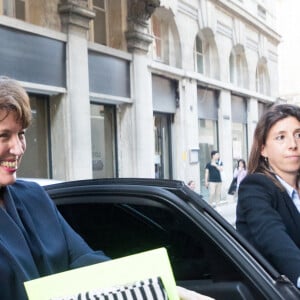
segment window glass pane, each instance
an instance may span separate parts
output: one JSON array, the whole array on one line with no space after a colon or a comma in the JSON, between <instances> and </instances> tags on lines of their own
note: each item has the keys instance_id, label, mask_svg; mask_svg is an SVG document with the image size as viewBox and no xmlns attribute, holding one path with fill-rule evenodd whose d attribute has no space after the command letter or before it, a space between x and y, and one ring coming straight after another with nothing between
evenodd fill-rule
<instances>
[{"instance_id":1,"label":"window glass pane","mask_svg":"<svg viewBox=\"0 0 300 300\"><path fill-rule=\"evenodd\" d=\"M155 178L167 179L171 179L171 156L170 147L171 143L170 124L170 115L164 114L156 114L154 117L154 123L155 145Z\"/></svg>"},{"instance_id":2,"label":"window glass pane","mask_svg":"<svg viewBox=\"0 0 300 300\"><path fill-rule=\"evenodd\" d=\"M204 67L203 60L203 46L202 41L197 35L196 40L196 71L203 74L204 70L203 65Z\"/></svg>"},{"instance_id":3,"label":"window glass pane","mask_svg":"<svg viewBox=\"0 0 300 300\"><path fill-rule=\"evenodd\" d=\"M15 3L15 17L18 19L25 20L25 0L16 0Z\"/></svg>"},{"instance_id":4,"label":"window glass pane","mask_svg":"<svg viewBox=\"0 0 300 300\"><path fill-rule=\"evenodd\" d=\"M233 121L232 126L232 144L233 162L233 166L236 166L237 160L242 159L246 160L247 162L247 149L246 128L247 128L246 124L238 123L234 123Z\"/></svg>"},{"instance_id":5,"label":"window glass pane","mask_svg":"<svg viewBox=\"0 0 300 300\"><path fill-rule=\"evenodd\" d=\"M22 160L21 166L18 172L18 177L45 178L49 178L49 162L48 141L49 137L48 134L48 113L47 115L48 98L44 96L30 96L30 100L32 111L32 117L33 115L32 123L26 132L27 149Z\"/></svg>"},{"instance_id":6,"label":"window glass pane","mask_svg":"<svg viewBox=\"0 0 300 300\"><path fill-rule=\"evenodd\" d=\"M249 295L247 299L261 299L265 298L249 280L245 266L236 266L236 258L231 255L216 242L215 237L216 228L211 226L202 226L193 222L192 218L173 206L171 198L163 199L154 194L148 197L129 196L111 193L107 195L86 195L84 203L79 197L68 198L69 204L59 204L58 209L67 221L94 250L102 250L112 258L118 258L145 251L162 247L167 248L171 266L176 280L187 283L190 289L214 295L223 295L217 299L246 299L243 295ZM201 222L205 223L210 222L199 215ZM167 199L169 203L166 207ZM223 236L224 241L227 236ZM139 204L131 204L134 202Z\"/></svg>"},{"instance_id":7,"label":"window glass pane","mask_svg":"<svg viewBox=\"0 0 300 300\"><path fill-rule=\"evenodd\" d=\"M160 21L156 16L152 16L152 30L154 37L154 53L153 53L155 58L162 58L162 40L161 25Z\"/></svg>"},{"instance_id":8,"label":"window glass pane","mask_svg":"<svg viewBox=\"0 0 300 300\"><path fill-rule=\"evenodd\" d=\"M198 227L193 224L185 215L161 206L149 205L119 204L93 203L75 203L71 205L60 205L59 210L69 223L87 242L95 250L104 250L110 257L115 258L126 256L136 252L141 252L162 247L167 247L173 270L177 280L206 279L210 279L212 275L209 262L210 256L203 250L211 243ZM148 199L136 198L141 203L148 203ZM125 202L126 198L122 196L122 201Z\"/></svg>"},{"instance_id":9,"label":"window glass pane","mask_svg":"<svg viewBox=\"0 0 300 300\"><path fill-rule=\"evenodd\" d=\"M114 107L96 104L91 104L91 124L92 146L92 152L93 178L115 177L115 137L115 111Z\"/></svg>"},{"instance_id":10,"label":"window glass pane","mask_svg":"<svg viewBox=\"0 0 300 300\"><path fill-rule=\"evenodd\" d=\"M198 54L197 52L197 72L202 73L203 73L203 56Z\"/></svg>"},{"instance_id":11,"label":"window glass pane","mask_svg":"<svg viewBox=\"0 0 300 300\"><path fill-rule=\"evenodd\" d=\"M13 3L14 5L13 1L9 0L3 0L3 14L7 16L13 16L14 7Z\"/></svg>"},{"instance_id":12,"label":"window glass pane","mask_svg":"<svg viewBox=\"0 0 300 300\"><path fill-rule=\"evenodd\" d=\"M234 56L231 52L229 60L230 76L230 82L232 83L236 83L234 82L235 80L235 69Z\"/></svg>"},{"instance_id":13,"label":"window glass pane","mask_svg":"<svg viewBox=\"0 0 300 300\"><path fill-rule=\"evenodd\" d=\"M268 109L268 105L267 104L262 102L258 102L258 118L262 118L261 117L266 110Z\"/></svg>"},{"instance_id":14,"label":"window glass pane","mask_svg":"<svg viewBox=\"0 0 300 300\"><path fill-rule=\"evenodd\" d=\"M233 166L236 166L237 160L242 159L247 160L247 129L246 131L247 125L247 101L243 98L239 96L233 95L231 97L231 104L232 126L232 146L233 162Z\"/></svg>"},{"instance_id":15,"label":"window glass pane","mask_svg":"<svg viewBox=\"0 0 300 300\"><path fill-rule=\"evenodd\" d=\"M202 44L202 40L198 37L196 39L196 46L197 52L201 53L202 55L203 51Z\"/></svg>"},{"instance_id":16,"label":"window glass pane","mask_svg":"<svg viewBox=\"0 0 300 300\"><path fill-rule=\"evenodd\" d=\"M218 149L217 130L217 121L202 119L198 119L198 134L199 152L200 158L199 156L200 168L200 189L201 193L205 199L208 199L208 191L205 186L205 167L207 163L211 160L210 154L212 150Z\"/></svg>"},{"instance_id":17,"label":"window glass pane","mask_svg":"<svg viewBox=\"0 0 300 300\"><path fill-rule=\"evenodd\" d=\"M105 9L105 0L93 0L93 5L96 7L100 8Z\"/></svg>"},{"instance_id":18,"label":"window glass pane","mask_svg":"<svg viewBox=\"0 0 300 300\"><path fill-rule=\"evenodd\" d=\"M106 45L106 25L105 12L100 10L95 9L96 15L96 16L94 20L94 41L101 44Z\"/></svg>"},{"instance_id":19,"label":"window glass pane","mask_svg":"<svg viewBox=\"0 0 300 300\"><path fill-rule=\"evenodd\" d=\"M3 10L3 14L7 16L14 17L18 19L25 20L25 10L26 0L3 0L2 4Z\"/></svg>"},{"instance_id":20,"label":"window glass pane","mask_svg":"<svg viewBox=\"0 0 300 300\"><path fill-rule=\"evenodd\" d=\"M262 93L267 93L267 73L266 69L264 65L258 65L258 66L256 70L256 88L257 92Z\"/></svg>"},{"instance_id":21,"label":"window glass pane","mask_svg":"<svg viewBox=\"0 0 300 300\"><path fill-rule=\"evenodd\" d=\"M200 88L200 86L197 90L198 118L201 119L206 119L217 120L218 118L218 96L216 91L205 88Z\"/></svg>"},{"instance_id":22,"label":"window glass pane","mask_svg":"<svg viewBox=\"0 0 300 300\"><path fill-rule=\"evenodd\" d=\"M265 19L266 19L266 9L260 5L258 5L257 8L257 13L260 18Z\"/></svg>"},{"instance_id":23,"label":"window glass pane","mask_svg":"<svg viewBox=\"0 0 300 300\"><path fill-rule=\"evenodd\" d=\"M162 43L161 39L156 38L155 41L155 49L156 57L158 58L162 58Z\"/></svg>"},{"instance_id":24,"label":"window glass pane","mask_svg":"<svg viewBox=\"0 0 300 300\"><path fill-rule=\"evenodd\" d=\"M247 101L242 97L235 95L231 95L231 109L232 121L238 123L242 123L246 124L247 122Z\"/></svg>"}]
</instances>

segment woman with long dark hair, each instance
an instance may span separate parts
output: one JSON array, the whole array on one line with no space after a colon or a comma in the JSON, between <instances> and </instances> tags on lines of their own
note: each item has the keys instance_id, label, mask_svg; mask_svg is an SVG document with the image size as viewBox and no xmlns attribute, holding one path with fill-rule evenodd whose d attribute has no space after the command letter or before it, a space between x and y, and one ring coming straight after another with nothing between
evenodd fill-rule
<instances>
[{"instance_id":1,"label":"woman with long dark hair","mask_svg":"<svg viewBox=\"0 0 300 300\"><path fill-rule=\"evenodd\" d=\"M299 195L300 145L300 107L287 104L277 104L268 109L260 119L254 133L253 143L248 163L248 175L244 178L239 187L238 196L236 226L238 231L260 251L264 256L281 274L285 274L296 286L300 287L300 199Z\"/></svg>"}]
</instances>

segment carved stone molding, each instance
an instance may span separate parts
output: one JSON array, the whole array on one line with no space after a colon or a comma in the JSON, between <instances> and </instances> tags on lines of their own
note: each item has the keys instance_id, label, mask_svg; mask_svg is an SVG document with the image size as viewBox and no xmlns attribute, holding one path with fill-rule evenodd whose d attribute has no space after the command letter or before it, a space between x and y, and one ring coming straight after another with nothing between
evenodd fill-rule
<instances>
[{"instance_id":1,"label":"carved stone molding","mask_svg":"<svg viewBox=\"0 0 300 300\"><path fill-rule=\"evenodd\" d=\"M130 0L132 1L128 1L129 6L128 13L128 19L133 22L142 24L148 21L155 9L160 6L160 0Z\"/></svg>"},{"instance_id":2,"label":"carved stone molding","mask_svg":"<svg viewBox=\"0 0 300 300\"><path fill-rule=\"evenodd\" d=\"M61 4L67 4L72 3L77 6L88 8L88 1L86 0L61 0L61 2L60 0Z\"/></svg>"},{"instance_id":3,"label":"carved stone molding","mask_svg":"<svg viewBox=\"0 0 300 300\"><path fill-rule=\"evenodd\" d=\"M86 30L90 29L89 28L89 22L93 19L95 18L95 12L89 9L88 6L87 1L81 0L62 0L58 7L58 10L61 16L61 19L63 27L63 31L67 31L69 26L73 26Z\"/></svg>"},{"instance_id":4,"label":"carved stone molding","mask_svg":"<svg viewBox=\"0 0 300 300\"><path fill-rule=\"evenodd\" d=\"M127 45L128 51L132 52L136 50L144 52L148 52L149 46L153 40L151 36L148 32L148 21L151 16L156 8L160 6L160 0L128 0L128 29L126 33Z\"/></svg>"}]
</instances>

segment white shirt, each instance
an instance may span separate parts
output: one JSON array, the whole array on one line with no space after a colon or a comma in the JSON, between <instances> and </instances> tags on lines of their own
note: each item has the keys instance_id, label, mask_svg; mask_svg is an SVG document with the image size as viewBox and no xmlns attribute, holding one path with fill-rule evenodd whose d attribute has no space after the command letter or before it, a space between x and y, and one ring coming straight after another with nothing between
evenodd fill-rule
<instances>
[{"instance_id":1,"label":"white shirt","mask_svg":"<svg viewBox=\"0 0 300 300\"><path fill-rule=\"evenodd\" d=\"M297 190L296 190L291 186L283 180L283 179L276 175L276 177L280 182L286 190L288 194L292 200L298 211L300 214L300 198Z\"/></svg>"}]
</instances>

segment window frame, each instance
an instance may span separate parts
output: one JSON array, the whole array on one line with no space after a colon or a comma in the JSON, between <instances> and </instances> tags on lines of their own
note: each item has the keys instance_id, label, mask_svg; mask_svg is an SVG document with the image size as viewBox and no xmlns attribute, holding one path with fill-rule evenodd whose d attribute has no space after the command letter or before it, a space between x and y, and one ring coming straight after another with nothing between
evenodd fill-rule
<instances>
[{"instance_id":1,"label":"window frame","mask_svg":"<svg viewBox=\"0 0 300 300\"><path fill-rule=\"evenodd\" d=\"M89 33L89 37L92 42L97 43L99 43L108 46L109 36L109 31L108 12L108 3L110 3L106 0L103 0L104 7L99 7L96 5L94 5L94 0L88 0L88 7L94 11L96 15L95 14L95 19L91 21L91 24ZM105 43L101 43L95 40L95 20L97 17L97 12L101 12L104 14L105 20L105 37L100 38L103 40L105 40Z\"/></svg>"},{"instance_id":2,"label":"window frame","mask_svg":"<svg viewBox=\"0 0 300 300\"><path fill-rule=\"evenodd\" d=\"M203 42L203 41L199 35L197 35L195 41L195 45L194 49L195 69L198 73L205 74L205 67L204 52L203 47L204 49ZM201 63L201 70L199 70L199 60L197 59L200 59ZM201 49L197 46L200 44L196 43L199 41L201 44Z\"/></svg>"}]
</instances>

